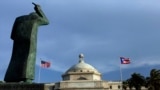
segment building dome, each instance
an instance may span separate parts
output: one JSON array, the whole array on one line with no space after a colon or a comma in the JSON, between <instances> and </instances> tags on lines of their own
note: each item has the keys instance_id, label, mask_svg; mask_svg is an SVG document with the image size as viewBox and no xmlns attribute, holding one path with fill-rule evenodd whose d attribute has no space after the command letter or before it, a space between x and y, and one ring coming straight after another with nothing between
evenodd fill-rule
<instances>
[{"instance_id":1,"label":"building dome","mask_svg":"<svg viewBox=\"0 0 160 90\"><path fill-rule=\"evenodd\" d=\"M101 73L97 72L99 71L97 70L91 65L87 63L86 64L84 60L84 56L85 55L81 54L79 56L79 62L78 63L74 65L65 72L62 76L62 77L64 81L69 80L101 80Z\"/></svg>"},{"instance_id":2,"label":"building dome","mask_svg":"<svg viewBox=\"0 0 160 90\"><path fill-rule=\"evenodd\" d=\"M93 66L89 64L84 61L84 56L85 55L81 54L79 56L79 63L78 63L74 65L65 72L65 73L76 72L92 72L99 73L98 70L96 70Z\"/></svg>"}]
</instances>

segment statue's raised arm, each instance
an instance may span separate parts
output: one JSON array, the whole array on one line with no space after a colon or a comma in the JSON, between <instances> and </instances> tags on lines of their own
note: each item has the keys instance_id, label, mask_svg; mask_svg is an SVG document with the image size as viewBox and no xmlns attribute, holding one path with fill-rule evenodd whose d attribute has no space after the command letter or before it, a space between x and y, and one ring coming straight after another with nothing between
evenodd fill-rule
<instances>
[{"instance_id":1,"label":"statue's raised arm","mask_svg":"<svg viewBox=\"0 0 160 90\"><path fill-rule=\"evenodd\" d=\"M45 25L49 24L49 22L47 18L42 10L40 5L36 4L33 2L32 3L35 7L34 8L35 12L40 16L42 20L41 24L45 24Z\"/></svg>"}]
</instances>

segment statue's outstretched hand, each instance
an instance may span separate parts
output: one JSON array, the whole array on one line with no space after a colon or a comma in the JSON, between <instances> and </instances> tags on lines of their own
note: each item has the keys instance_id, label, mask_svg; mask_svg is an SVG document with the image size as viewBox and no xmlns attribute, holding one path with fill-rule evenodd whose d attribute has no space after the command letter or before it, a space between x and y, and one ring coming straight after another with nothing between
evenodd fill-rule
<instances>
[{"instance_id":1,"label":"statue's outstretched hand","mask_svg":"<svg viewBox=\"0 0 160 90\"><path fill-rule=\"evenodd\" d=\"M36 4L33 2L32 3L35 7L34 8L37 14L42 17L42 14L39 12L41 12L41 8L40 5Z\"/></svg>"},{"instance_id":2,"label":"statue's outstretched hand","mask_svg":"<svg viewBox=\"0 0 160 90\"><path fill-rule=\"evenodd\" d=\"M40 5L36 4L33 2L32 3L35 7L34 8L36 11L40 9Z\"/></svg>"}]
</instances>

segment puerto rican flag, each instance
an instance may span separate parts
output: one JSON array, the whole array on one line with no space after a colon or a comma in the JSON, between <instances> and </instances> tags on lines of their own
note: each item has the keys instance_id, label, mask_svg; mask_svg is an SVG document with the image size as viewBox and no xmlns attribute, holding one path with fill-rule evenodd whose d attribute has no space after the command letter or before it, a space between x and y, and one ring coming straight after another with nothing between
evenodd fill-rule
<instances>
[{"instance_id":1,"label":"puerto rican flag","mask_svg":"<svg viewBox=\"0 0 160 90\"><path fill-rule=\"evenodd\" d=\"M121 57L120 56L121 64L130 64L131 63L129 58Z\"/></svg>"}]
</instances>

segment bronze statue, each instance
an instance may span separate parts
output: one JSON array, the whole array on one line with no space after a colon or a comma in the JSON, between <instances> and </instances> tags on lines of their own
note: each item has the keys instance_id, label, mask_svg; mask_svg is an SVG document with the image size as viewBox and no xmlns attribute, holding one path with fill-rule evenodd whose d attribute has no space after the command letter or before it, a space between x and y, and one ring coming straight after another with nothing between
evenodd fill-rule
<instances>
[{"instance_id":1,"label":"bronze statue","mask_svg":"<svg viewBox=\"0 0 160 90\"><path fill-rule=\"evenodd\" d=\"M15 23L14 23L11 35L11 40L12 38L14 42L13 47L11 60L8 67L4 80L4 81L9 82L26 82L31 83L34 79L35 69L36 55L37 37L37 32L38 26L45 25L49 24L49 22L42 10L41 11L40 5L38 5L34 3L31 3L35 6L34 8L35 12L31 13L28 15L21 16L16 18Z\"/></svg>"}]
</instances>

